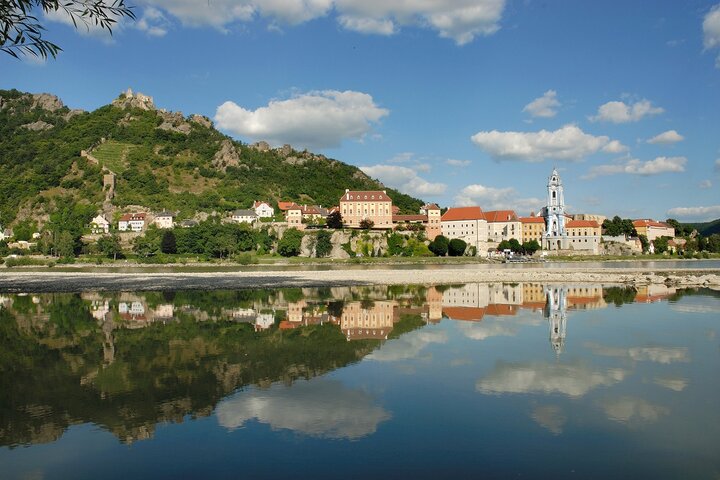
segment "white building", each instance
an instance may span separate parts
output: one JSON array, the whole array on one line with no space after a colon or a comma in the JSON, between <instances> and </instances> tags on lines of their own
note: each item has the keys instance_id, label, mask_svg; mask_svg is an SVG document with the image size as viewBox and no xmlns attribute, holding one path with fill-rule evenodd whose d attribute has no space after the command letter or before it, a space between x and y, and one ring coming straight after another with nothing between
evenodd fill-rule
<instances>
[{"instance_id":1,"label":"white building","mask_svg":"<svg viewBox=\"0 0 720 480\"><path fill-rule=\"evenodd\" d=\"M272 218L274 215L274 209L269 203L262 201L254 201L253 208L258 218Z\"/></svg>"},{"instance_id":2,"label":"white building","mask_svg":"<svg viewBox=\"0 0 720 480\"><path fill-rule=\"evenodd\" d=\"M483 213L488 225L488 238L490 242L500 243L505 240L509 240L513 238L520 242L522 237L522 223L513 210L499 210L497 211L487 211Z\"/></svg>"},{"instance_id":3,"label":"white building","mask_svg":"<svg viewBox=\"0 0 720 480\"><path fill-rule=\"evenodd\" d=\"M146 213L134 213L132 214L126 214L121 217L118 223L118 230L123 231L128 231L139 232L144 229L145 225Z\"/></svg>"},{"instance_id":4,"label":"white building","mask_svg":"<svg viewBox=\"0 0 720 480\"><path fill-rule=\"evenodd\" d=\"M235 210L232 214L232 219L234 222L241 223L253 224L257 219L257 215L255 211L251 209L241 209Z\"/></svg>"},{"instance_id":5,"label":"white building","mask_svg":"<svg viewBox=\"0 0 720 480\"><path fill-rule=\"evenodd\" d=\"M174 214L170 212L164 211L155 216L154 222L157 227L165 229L172 228L174 227Z\"/></svg>"},{"instance_id":6,"label":"white building","mask_svg":"<svg viewBox=\"0 0 720 480\"><path fill-rule=\"evenodd\" d=\"M101 213L91 220L90 224L91 232L94 234L105 234L109 233L110 224L106 218Z\"/></svg>"},{"instance_id":7,"label":"white building","mask_svg":"<svg viewBox=\"0 0 720 480\"><path fill-rule=\"evenodd\" d=\"M486 256L488 249L488 223L480 207L454 207L447 210L441 218L441 227L442 235L446 237L450 240L455 239L460 239L466 242L468 245L476 248L476 255Z\"/></svg>"}]
</instances>

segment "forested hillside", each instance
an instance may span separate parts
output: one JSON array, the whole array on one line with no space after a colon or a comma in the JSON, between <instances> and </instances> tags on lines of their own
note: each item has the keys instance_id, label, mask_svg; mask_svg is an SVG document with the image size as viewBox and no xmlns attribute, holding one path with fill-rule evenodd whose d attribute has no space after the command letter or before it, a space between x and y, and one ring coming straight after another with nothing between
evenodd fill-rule
<instances>
[{"instance_id":1,"label":"forested hillside","mask_svg":"<svg viewBox=\"0 0 720 480\"><path fill-rule=\"evenodd\" d=\"M263 143L251 146L234 141L216 130L207 118L195 115L189 117L156 109L152 103L121 94L115 101L92 112L71 111L52 95L23 93L15 90L0 90L0 223L3 227L29 221L61 230L63 225L81 225L101 211L117 213L129 206L141 206L153 211L168 210L179 212L179 219L192 217L197 212L224 212L238 208L248 208L253 200L287 200L325 206L336 205L345 189L386 189L380 183L368 177L356 167L306 151L298 152L287 146L273 150ZM422 201L386 188L401 212L416 213ZM114 195L107 197L103 187L103 174L115 173Z\"/></svg>"}]
</instances>

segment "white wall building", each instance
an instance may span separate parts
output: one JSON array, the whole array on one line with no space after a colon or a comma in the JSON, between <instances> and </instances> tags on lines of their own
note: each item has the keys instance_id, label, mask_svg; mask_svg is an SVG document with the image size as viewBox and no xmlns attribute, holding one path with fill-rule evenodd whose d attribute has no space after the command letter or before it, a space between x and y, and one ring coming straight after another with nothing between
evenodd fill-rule
<instances>
[{"instance_id":1,"label":"white wall building","mask_svg":"<svg viewBox=\"0 0 720 480\"><path fill-rule=\"evenodd\" d=\"M480 256L486 256L488 249L488 224L480 207L456 207L448 209L441 218L441 225L442 235L446 237L450 240L455 239L460 239L466 242L468 246L472 246L476 248L476 254Z\"/></svg>"},{"instance_id":2,"label":"white wall building","mask_svg":"<svg viewBox=\"0 0 720 480\"><path fill-rule=\"evenodd\" d=\"M258 218L272 218L274 215L274 208L266 202L262 201L254 201L253 208Z\"/></svg>"}]
</instances>

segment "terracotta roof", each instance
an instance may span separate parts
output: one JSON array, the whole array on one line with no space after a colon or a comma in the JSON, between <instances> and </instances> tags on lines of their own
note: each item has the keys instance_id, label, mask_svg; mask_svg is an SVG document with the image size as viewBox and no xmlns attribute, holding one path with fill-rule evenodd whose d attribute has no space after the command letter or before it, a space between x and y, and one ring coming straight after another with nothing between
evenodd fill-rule
<instances>
[{"instance_id":1,"label":"terracotta roof","mask_svg":"<svg viewBox=\"0 0 720 480\"><path fill-rule=\"evenodd\" d=\"M278 207L281 211L285 211L289 209L291 207L295 205L295 202L289 201L279 201L278 203Z\"/></svg>"},{"instance_id":2,"label":"terracotta roof","mask_svg":"<svg viewBox=\"0 0 720 480\"><path fill-rule=\"evenodd\" d=\"M391 208L393 214L398 214L400 210L400 208L399 207L394 205L393 207L392 205L392 210Z\"/></svg>"},{"instance_id":3,"label":"terracotta roof","mask_svg":"<svg viewBox=\"0 0 720 480\"><path fill-rule=\"evenodd\" d=\"M126 221L124 222L133 221L144 221L147 214L143 213L134 213L132 214L125 214L120 217L119 221Z\"/></svg>"},{"instance_id":4,"label":"terracotta roof","mask_svg":"<svg viewBox=\"0 0 720 480\"><path fill-rule=\"evenodd\" d=\"M474 206L470 207L454 207L447 210L441 217L441 221L477 220L484 220L485 218L483 211L479 206Z\"/></svg>"},{"instance_id":5,"label":"terracotta roof","mask_svg":"<svg viewBox=\"0 0 720 480\"><path fill-rule=\"evenodd\" d=\"M531 224L535 223L539 224L543 224L545 223L545 219L543 217L539 217L535 216L537 217L520 217L519 219L521 223L526 224Z\"/></svg>"},{"instance_id":6,"label":"terracotta roof","mask_svg":"<svg viewBox=\"0 0 720 480\"><path fill-rule=\"evenodd\" d=\"M503 315L511 315L509 316L515 315L517 308L515 305L499 304L489 304L486 310L488 315L492 315L496 316Z\"/></svg>"},{"instance_id":7,"label":"terracotta roof","mask_svg":"<svg viewBox=\"0 0 720 480\"><path fill-rule=\"evenodd\" d=\"M514 211L510 210L500 210L496 211L485 211L485 219L489 222L498 222L517 221L517 217Z\"/></svg>"},{"instance_id":8,"label":"terracotta roof","mask_svg":"<svg viewBox=\"0 0 720 480\"><path fill-rule=\"evenodd\" d=\"M467 307L443 307L443 314L450 319L464 321L482 321L485 314L485 308Z\"/></svg>"},{"instance_id":9,"label":"terracotta roof","mask_svg":"<svg viewBox=\"0 0 720 480\"><path fill-rule=\"evenodd\" d=\"M439 206L437 204L431 203L432 204L427 204L422 207L422 209L427 210L440 210Z\"/></svg>"},{"instance_id":10,"label":"terracotta roof","mask_svg":"<svg viewBox=\"0 0 720 480\"><path fill-rule=\"evenodd\" d=\"M594 220L571 220L566 223L565 228L578 228L582 227L593 228L598 228L601 226Z\"/></svg>"},{"instance_id":11,"label":"terracotta roof","mask_svg":"<svg viewBox=\"0 0 720 480\"><path fill-rule=\"evenodd\" d=\"M427 222L429 218L425 215L392 215L393 222Z\"/></svg>"},{"instance_id":12,"label":"terracotta roof","mask_svg":"<svg viewBox=\"0 0 720 480\"><path fill-rule=\"evenodd\" d=\"M340 201L385 201L390 202L392 201L388 195L383 191L348 191L340 198Z\"/></svg>"},{"instance_id":13,"label":"terracotta roof","mask_svg":"<svg viewBox=\"0 0 720 480\"><path fill-rule=\"evenodd\" d=\"M262 201L254 201L253 206L253 208L257 208L264 204L270 207L270 205L268 202Z\"/></svg>"},{"instance_id":14,"label":"terracotta roof","mask_svg":"<svg viewBox=\"0 0 720 480\"><path fill-rule=\"evenodd\" d=\"M636 227L648 226L653 227L668 228L672 228L671 226L663 222L659 222L651 219L639 219L633 221L633 226Z\"/></svg>"}]
</instances>

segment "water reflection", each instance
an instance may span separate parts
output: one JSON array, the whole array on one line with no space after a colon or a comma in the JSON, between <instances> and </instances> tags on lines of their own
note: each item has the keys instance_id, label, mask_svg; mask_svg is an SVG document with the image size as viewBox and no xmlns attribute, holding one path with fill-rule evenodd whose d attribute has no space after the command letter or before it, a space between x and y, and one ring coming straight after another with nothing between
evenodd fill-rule
<instances>
[{"instance_id":1,"label":"water reflection","mask_svg":"<svg viewBox=\"0 0 720 480\"><path fill-rule=\"evenodd\" d=\"M376 393L393 385L375 389L368 386L390 376L388 365L451 390L449 369L460 384L467 385L475 399L522 396L535 399L523 414L548 434L560 436L576 422L577 411L567 406L588 397L587 408L616 424L647 425L663 421L677 408L666 396L685 394L698 382L684 369L697 360L689 342L672 336L652 337L646 334L607 336L583 322L598 312L668 301L676 314L707 316L718 310L718 303L681 301L695 293L658 285L640 289L591 285L467 284L439 286L407 286L239 291L131 292L0 296L0 445L11 447L58 441L72 425L92 423L126 443L153 438L159 425L213 416L226 432L259 425L317 439L357 440L374 436L382 426L394 423L404 407ZM329 375L362 361L374 374L355 384ZM652 397L619 387L633 382L663 393ZM420 359L431 360L418 367Z\"/></svg>"}]
</instances>

